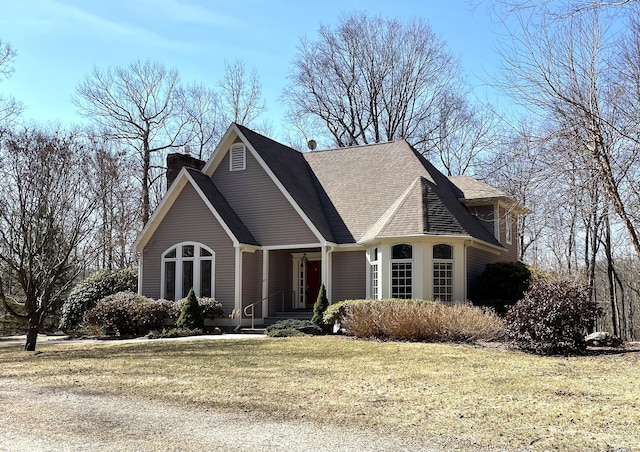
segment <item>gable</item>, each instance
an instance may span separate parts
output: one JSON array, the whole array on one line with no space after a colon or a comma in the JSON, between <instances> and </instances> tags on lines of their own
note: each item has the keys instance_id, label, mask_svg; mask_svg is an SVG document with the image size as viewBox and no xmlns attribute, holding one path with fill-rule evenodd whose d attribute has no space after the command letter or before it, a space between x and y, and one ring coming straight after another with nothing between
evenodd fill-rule
<instances>
[{"instance_id":1,"label":"gable","mask_svg":"<svg viewBox=\"0 0 640 452\"><path fill-rule=\"evenodd\" d=\"M250 151L245 153L245 169L231 171L230 153L226 152L213 172L211 176L212 181L251 233L259 244L266 246L318 243L318 239L314 233L308 226L256 159Z\"/></svg>"},{"instance_id":2,"label":"gable","mask_svg":"<svg viewBox=\"0 0 640 452\"><path fill-rule=\"evenodd\" d=\"M194 187L190 184L186 184L177 196L175 201L167 210L150 238L146 243L141 251L143 264L141 268L142 293L156 298L160 298L161 274L161 259L162 253L175 244L188 241L202 243L216 252L216 297L223 299L233 299L233 273L235 258L234 243L223 226L218 222Z\"/></svg>"}]
</instances>

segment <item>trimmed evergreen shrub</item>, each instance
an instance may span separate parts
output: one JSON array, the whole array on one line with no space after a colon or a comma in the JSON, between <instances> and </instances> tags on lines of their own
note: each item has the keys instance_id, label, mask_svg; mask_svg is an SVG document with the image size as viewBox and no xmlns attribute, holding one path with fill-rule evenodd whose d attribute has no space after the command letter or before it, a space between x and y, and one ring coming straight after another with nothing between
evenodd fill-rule
<instances>
[{"instance_id":1,"label":"trimmed evergreen shrub","mask_svg":"<svg viewBox=\"0 0 640 452\"><path fill-rule=\"evenodd\" d=\"M270 336L275 337L292 336L292 331L296 331L295 335L305 334L312 335L318 335L323 334L323 330L317 325L309 320L291 319L284 319L286 320L281 320L267 327L265 331Z\"/></svg>"},{"instance_id":2,"label":"trimmed evergreen shrub","mask_svg":"<svg viewBox=\"0 0 640 452\"><path fill-rule=\"evenodd\" d=\"M74 286L62 307L62 315L59 326L60 329L67 331L76 329L82 321L84 313L88 310L96 306L97 302L106 296L114 294L118 292L127 291L135 292L137 290L138 278L138 272L134 269L123 269L121 270L102 270L93 274L83 281Z\"/></svg>"},{"instance_id":3,"label":"trimmed evergreen shrub","mask_svg":"<svg viewBox=\"0 0 640 452\"><path fill-rule=\"evenodd\" d=\"M176 323L176 328L197 329L202 329L204 325L204 320L201 309L199 305L193 289L190 290L182 306L180 315Z\"/></svg>"},{"instance_id":4,"label":"trimmed evergreen shrub","mask_svg":"<svg viewBox=\"0 0 640 452\"><path fill-rule=\"evenodd\" d=\"M507 312L505 319L507 337L523 350L539 354L580 354L586 351L585 336L598 317L602 314L602 309L598 307L596 302L589 298L587 287L566 280L552 281L545 279L535 279L522 299Z\"/></svg>"},{"instance_id":5,"label":"trimmed evergreen shrub","mask_svg":"<svg viewBox=\"0 0 640 452\"><path fill-rule=\"evenodd\" d=\"M324 313L328 307L329 303L326 294L326 290L324 284L322 284L319 291L316 302L314 304L313 311L313 315L311 321L313 323L323 330L327 330L327 326L324 321Z\"/></svg>"},{"instance_id":6,"label":"trimmed evergreen shrub","mask_svg":"<svg viewBox=\"0 0 640 452\"><path fill-rule=\"evenodd\" d=\"M524 294L528 289L531 281L531 273L528 267L520 262L497 262L499 263L488 264L481 276L476 289L474 304L493 308L497 314L504 316L509 308L522 298Z\"/></svg>"}]
</instances>

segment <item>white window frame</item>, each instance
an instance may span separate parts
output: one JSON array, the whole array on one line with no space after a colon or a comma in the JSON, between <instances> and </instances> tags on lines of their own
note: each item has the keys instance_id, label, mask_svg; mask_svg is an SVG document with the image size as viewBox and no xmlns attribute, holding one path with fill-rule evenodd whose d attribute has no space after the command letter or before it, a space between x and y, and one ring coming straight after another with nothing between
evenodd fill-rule
<instances>
[{"instance_id":1,"label":"white window frame","mask_svg":"<svg viewBox=\"0 0 640 452\"><path fill-rule=\"evenodd\" d=\"M449 302L453 302L454 280L455 271L454 264L454 248L452 245L444 243L434 244L433 248L439 245L446 245L450 247L451 251L451 258L449 259L436 258L434 257L432 261L432 274L433 292L432 297L434 301ZM439 275L436 279L436 271L439 272L444 271L450 273L451 277ZM436 280L442 280L443 278L447 281L445 284L436 284ZM445 289L445 293L442 294L441 288ZM449 290L447 294L447 287Z\"/></svg>"},{"instance_id":2,"label":"white window frame","mask_svg":"<svg viewBox=\"0 0 640 452\"><path fill-rule=\"evenodd\" d=\"M371 251L369 257L369 298L374 299L378 299L380 292L380 271L379 252L377 247L374 247Z\"/></svg>"},{"instance_id":3,"label":"white window frame","mask_svg":"<svg viewBox=\"0 0 640 452\"><path fill-rule=\"evenodd\" d=\"M246 169L246 149L245 145L241 143L237 143L232 145L229 153L229 171L241 171Z\"/></svg>"},{"instance_id":4,"label":"white window frame","mask_svg":"<svg viewBox=\"0 0 640 452\"><path fill-rule=\"evenodd\" d=\"M405 288L405 292L402 297L404 299L412 299L414 294L414 276L413 253L413 245L405 243L402 243L391 246L390 273L389 277L390 287L390 294L391 298L399 298L399 288L401 287ZM402 245L406 245L411 247L411 258L397 259L393 259L393 247ZM401 272L406 272L404 277L397 276L397 279L403 279L405 282L404 284L394 284L394 271ZM406 275L407 271L411 272L411 276L407 279ZM410 281L409 284L406 284L406 279ZM409 288L409 293L406 292L406 288Z\"/></svg>"},{"instance_id":5,"label":"white window frame","mask_svg":"<svg viewBox=\"0 0 640 452\"><path fill-rule=\"evenodd\" d=\"M193 262L192 278L194 291L197 297L201 297L201 263L207 261L211 261L211 298L215 298L215 251L205 245L198 242L187 241L178 243L170 247L162 253L161 262L161 298L166 298L171 295L166 293L166 262L175 262L174 287L174 300L178 300L187 296L187 293L183 293L183 263L187 261ZM194 250L193 257L186 257L182 256L182 250L184 246L193 246ZM201 256L201 248L211 254L210 256ZM172 250L176 251L175 257L166 257Z\"/></svg>"},{"instance_id":6,"label":"white window frame","mask_svg":"<svg viewBox=\"0 0 640 452\"><path fill-rule=\"evenodd\" d=\"M513 219L511 214L507 212L505 222L505 240L507 244L512 244L512 237Z\"/></svg>"}]
</instances>

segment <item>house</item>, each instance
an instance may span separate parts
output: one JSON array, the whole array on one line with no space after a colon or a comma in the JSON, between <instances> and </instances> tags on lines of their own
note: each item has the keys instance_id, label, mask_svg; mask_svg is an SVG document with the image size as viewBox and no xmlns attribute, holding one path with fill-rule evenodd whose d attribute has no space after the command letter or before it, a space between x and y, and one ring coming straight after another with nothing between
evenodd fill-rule
<instances>
[{"instance_id":1,"label":"house","mask_svg":"<svg viewBox=\"0 0 640 452\"><path fill-rule=\"evenodd\" d=\"M321 284L325 285L329 302L360 298L411 298L438 299L446 302L469 299L487 263L518 260L516 215L525 211L506 193L465 176L447 178L404 140L323 151L299 152L235 123L230 126L204 167L181 169L135 243L140 265L139 290L144 295L155 298L180 299L193 287L197 295L217 298L228 313L253 304L257 318L265 319L277 312L312 308Z\"/></svg>"}]
</instances>

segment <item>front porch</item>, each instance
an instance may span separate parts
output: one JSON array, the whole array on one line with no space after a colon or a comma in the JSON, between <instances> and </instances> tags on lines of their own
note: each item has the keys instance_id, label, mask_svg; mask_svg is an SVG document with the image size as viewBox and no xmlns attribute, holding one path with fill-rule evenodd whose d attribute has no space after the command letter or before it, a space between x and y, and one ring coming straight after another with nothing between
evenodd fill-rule
<instances>
[{"instance_id":1,"label":"front porch","mask_svg":"<svg viewBox=\"0 0 640 452\"><path fill-rule=\"evenodd\" d=\"M311 319L312 310L322 284L329 290L326 277L330 272L330 265L331 254L327 247L306 247L287 249L263 249L250 253L242 252L242 307L241 326L267 326L279 320L292 318Z\"/></svg>"}]
</instances>

